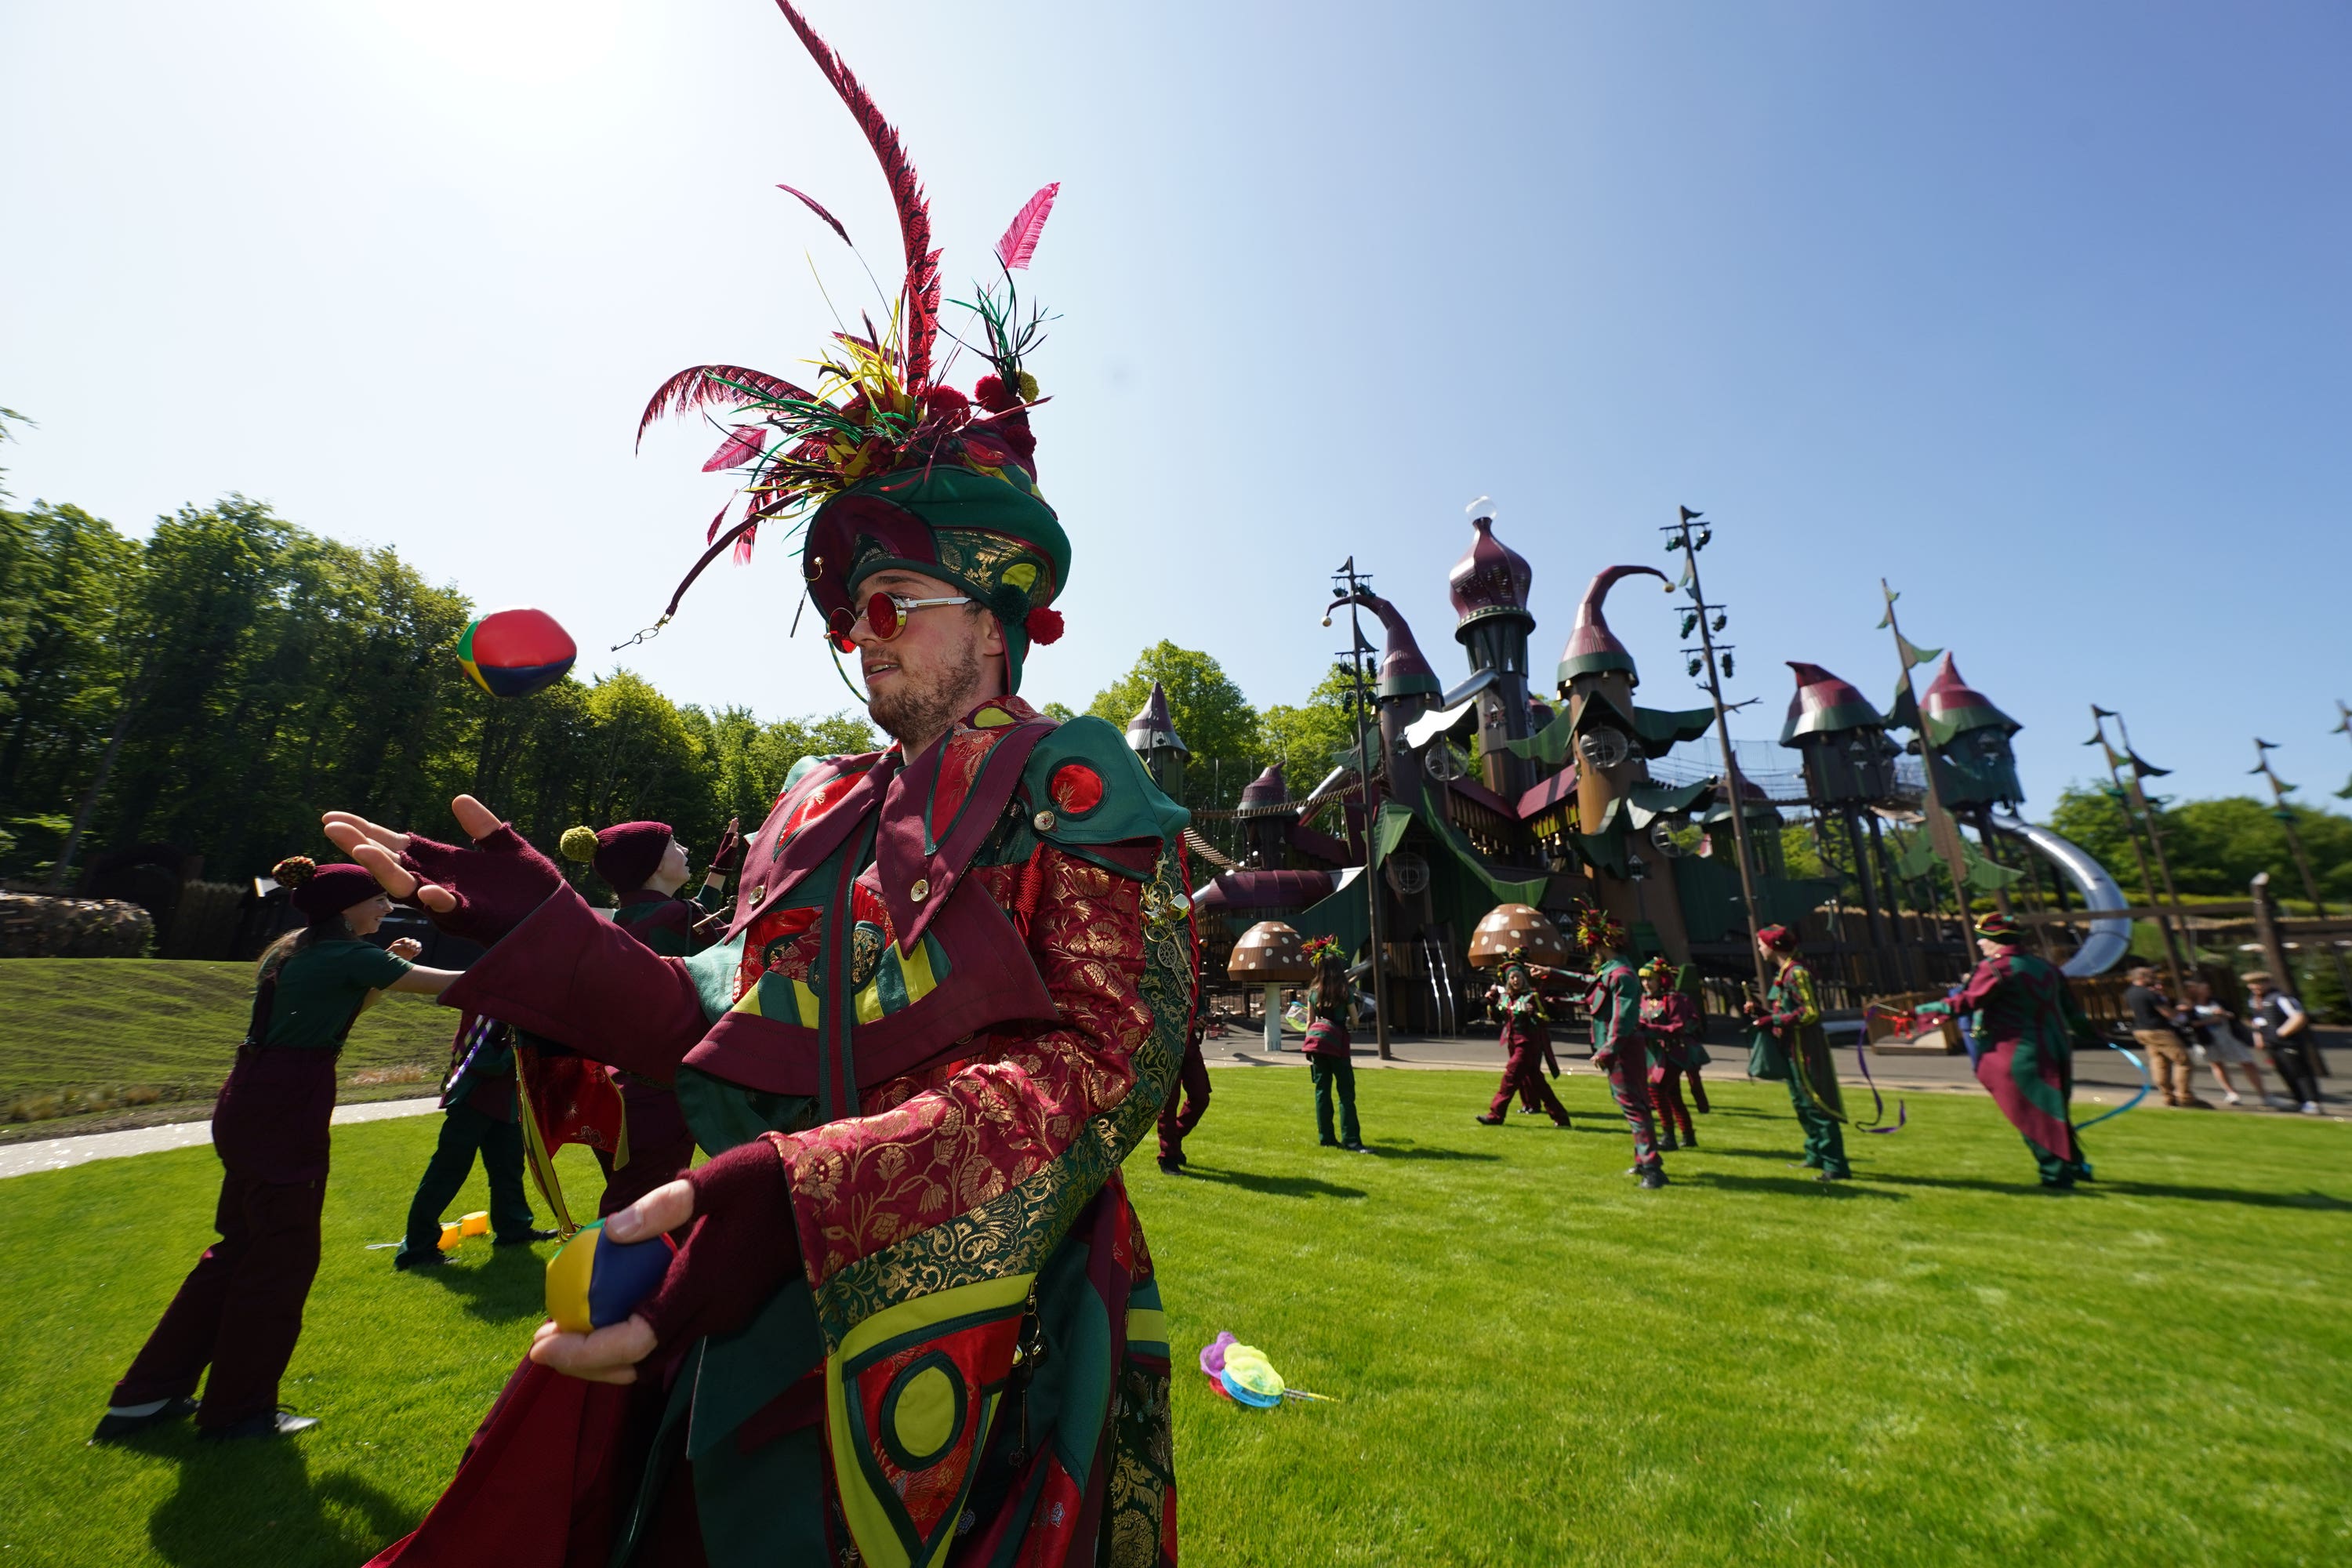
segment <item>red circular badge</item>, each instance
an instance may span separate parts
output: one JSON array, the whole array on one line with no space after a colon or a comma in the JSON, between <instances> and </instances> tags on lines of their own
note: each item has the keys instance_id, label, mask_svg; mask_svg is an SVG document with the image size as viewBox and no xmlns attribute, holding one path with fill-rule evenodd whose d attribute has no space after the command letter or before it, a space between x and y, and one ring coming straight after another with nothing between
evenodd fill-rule
<instances>
[{"instance_id":1,"label":"red circular badge","mask_svg":"<svg viewBox=\"0 0 2352 1568\"><path fill-rule=\"evenodd\" d=\"M1104 791L1103 781L1093 769L1082 763L1072 763L1061 766L1050 776L1049 792L1057 809L1066 814L1084 815L1100 804Z\"/></svg>"}]
</instances>

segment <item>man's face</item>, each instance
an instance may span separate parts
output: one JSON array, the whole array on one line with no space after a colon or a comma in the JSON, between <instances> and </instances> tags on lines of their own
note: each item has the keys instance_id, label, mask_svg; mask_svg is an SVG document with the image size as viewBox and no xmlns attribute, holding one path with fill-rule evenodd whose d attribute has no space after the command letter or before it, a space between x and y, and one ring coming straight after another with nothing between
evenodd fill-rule
<instances>
[{"instance_id":1,"label":"man's face","mask_svg":"<svg viewBox=\"0 0 2352 1568\"><path fill-rule=\"evenodd\" d=\"M894 568L864 578L854 595L860 614L849 631L858 651L873 721L895 738L927 740L941 732L972 705L1001 689L1001 679L991 680L992 674L1003 668L1003 637L993 616L964 605L941 605L902 612L898 635L884 641L862 613L865 602L877 592L912 599L957 597L963 590L939 578Z\"/></svg>"}]
</instances>

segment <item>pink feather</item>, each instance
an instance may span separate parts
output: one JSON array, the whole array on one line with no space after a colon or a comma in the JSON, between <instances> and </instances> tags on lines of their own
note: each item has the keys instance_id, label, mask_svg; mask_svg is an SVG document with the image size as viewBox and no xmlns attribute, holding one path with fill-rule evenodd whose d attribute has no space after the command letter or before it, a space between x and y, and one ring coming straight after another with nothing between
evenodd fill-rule
<instances>
[{"instance_id":1,"label":"pink feather","mask_svg":"<svg viewBox=\"0 0 2352 1568\"><path fill-rule=\"evenodd\" d=\"M758 530L757 523L753 522L745 527L741 533L736 538L731 553L734 563L739 565L748 564L751 558Z\"/></svg>"},{"instance_id":2,"label":"pink feather","mask_svg":"<svg viewBox=\"0 0 2352 1568\"><path fill-rule=\"evenodd\" d=\"M1007 269L1024 269L1029 267L1045 224L1053 207L1060 184L1055 182L1040 189L1022 207L998 243L995 253Z\"/></svg>"},{"instance_id":3,"label":"pink feather","mask_svg":"<svg viewBox=\"0 0 2352 1568\"><path fill-rule=\"evenodd\" d=\"M777 188L796 197L825 223L847 244L855 246L841 222L813 197L791 185L779 183Z\"/></svg>"},{"instance_id":4,"label":"pink feather","mask_svg":"<svg viewBox=\"0 0 2352 1568\"><path fill-rule=\"evenodd\" d=\"M710 544L715 541L734 502L731 496L727 503L723 504L713 519L706 533L706 545Z\"/></svg>"},{"instance_id":5,"label":"pink feather","mask_svg":"<svg viewBox=\"0 0 2352 1568\"><path fill-rule=\"evenodd\" d=\"M703 466L702 471L709 472L740 466L761 455L764 450L768 431L764 426L735 427L722 445Z\"/></svg>"}]
</instances>

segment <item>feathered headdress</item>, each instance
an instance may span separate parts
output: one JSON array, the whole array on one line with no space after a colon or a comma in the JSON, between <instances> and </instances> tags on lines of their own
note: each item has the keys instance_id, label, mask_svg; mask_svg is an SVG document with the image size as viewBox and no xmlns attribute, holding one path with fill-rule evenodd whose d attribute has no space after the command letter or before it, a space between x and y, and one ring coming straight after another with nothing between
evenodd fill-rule
<instances>
[{"instance_id":1,"label":"feathered headdress","mask_svg":"<svg viewBox=\"0 0 2352 1568\"><path fill-rule=\"evenodd\" d=\"M740 516L732 498L709 525L705 551L674 594L654 630L672 617L688 585L725 549L746 561L763 523L805 526L803 573L829 633L841 647L856 615L850 597L862 577L895 566L954 581L999 617L1008 643L1011 684L1016 686L1027 646L1057 639L1062 620L1048 605L1064 586L1071 562L1068 540L1035 486L1034 444L1026 412L1041 399L1024 359L1043 339L1041 312L1023 313L1011 274L1028 266L1059 186L1042 187L1019 210L995 248L1003 283L976 290L977 353L990 367L968 395L940 382L933 362L940 332L941 282L925 195L897 132L839 58L788 0L776 4L866 135L887 177L898 216L905 273L882 325L839 331L807 384L732 364L698 364L667 379L646 405L638 435L660 416L729 408L738 420L704 468L742 474ZM845 226L809 195L785 184L791 194L848 243Z\"/></svg>"},{"instance_id":2,"label":"feathered headdress","mask_svg":"<svg viewBox=\"0 0 2352 1568\"><path fill-rule=\"evenodd\" d=\"M1996 911L1987 914L1977 921L1974 927L1976 934L1981 938L2006 945L2021 945L2024 939L2024 928L2011 916Z\"/></svg>"},{"instance_id":3,"label":"feathered headdress","mask_svg":"<svg viewBox=\"0 0 2352 1568\"><path fill-rule=\"evenodd\" d=\"M1326 935L1307 939L1303 944L1303 953L1309 963L1319 966L1328 958L1334 959L1338 957L1338 943L1335 938Z\"/></svg>"},{"instance_id":4,"label":"feathered headdress","mask_svg":"<svg viewBox=\"0 0 2352 1568\"><path fill-rule=\"evenodd\" d=\"M1590 952L1622 952L1627 942L1626 933L1622 925L1598 905L1587 902L1577 907L1574 923L1574 937L1579 945Z\"/></svg>"}]
</instances>

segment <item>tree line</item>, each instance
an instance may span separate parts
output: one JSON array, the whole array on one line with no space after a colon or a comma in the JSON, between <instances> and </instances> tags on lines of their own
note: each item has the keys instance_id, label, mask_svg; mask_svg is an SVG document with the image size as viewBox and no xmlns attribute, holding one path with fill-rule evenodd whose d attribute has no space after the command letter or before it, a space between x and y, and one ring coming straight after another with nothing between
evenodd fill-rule
<instances>
[{"instance_id":1,"label":"tree line","mask_svg":"<svg viewBox=\"0 0 2352 1568\"><path fill-rule=\"evenodd\" d=\"M68 891L94 859L131 847L163 844L200 860L205 880L242 881L289 853L323 854L319 814L347 805L402 829L448 834L447 800L462 791L489 801L537 845L551 846L566 826L647 817L670 822L683 842L704 854L730 817L761 821L793 763L805 754L870 750L878 742L862 712L764 721L747 709L679 705L626 669L511 700L492 698L467 678L453 651L476 607L456 586L431 584L389 547L362 548L322 537L239 495L162 517L143 542L71 504L0 510L0 879ZM1255 710L1211 656L1162 642L1093 699L1087 710L1123 727L1160 680L1193 760L1183 790L1192 805L1230 805L1266 762L1281 760L1300 790L1322 777L1354 732L1344 669L1333 669L1303 704Z\"/></svg>"}]
</instances>

